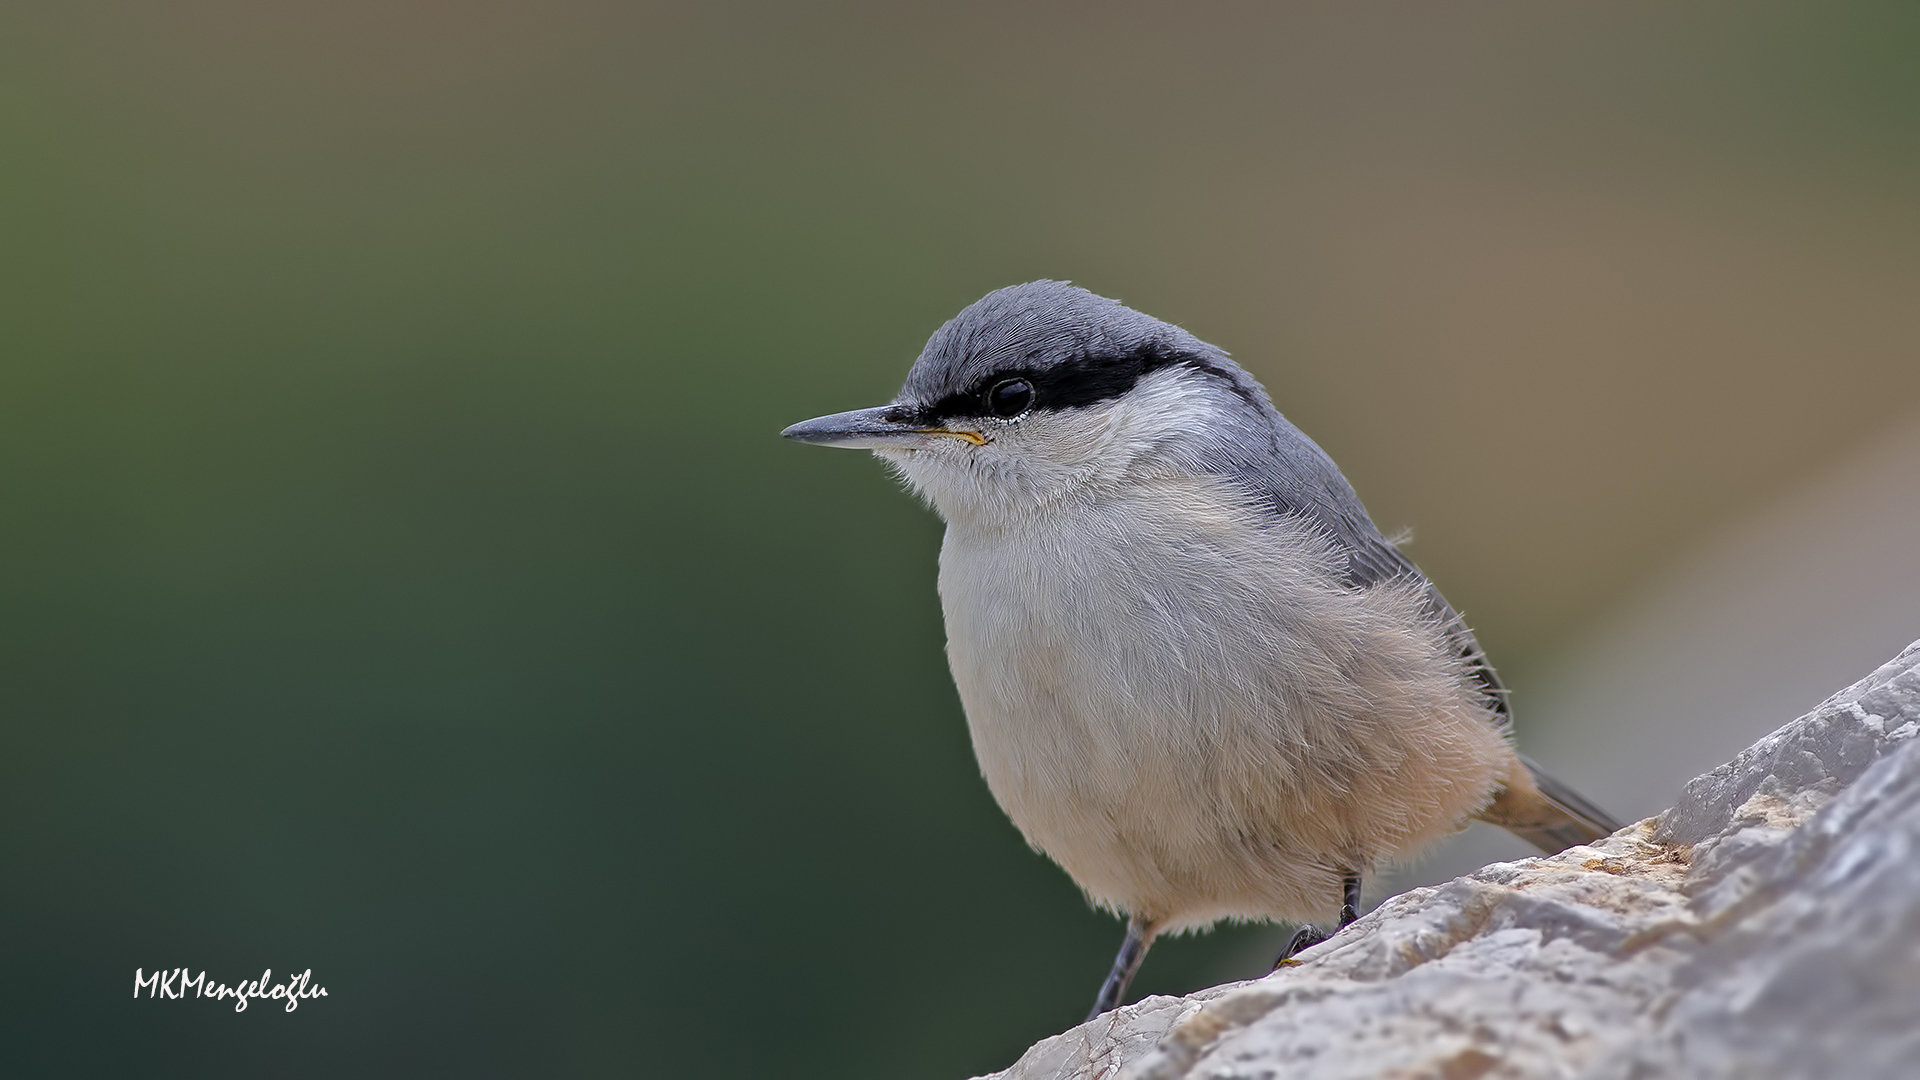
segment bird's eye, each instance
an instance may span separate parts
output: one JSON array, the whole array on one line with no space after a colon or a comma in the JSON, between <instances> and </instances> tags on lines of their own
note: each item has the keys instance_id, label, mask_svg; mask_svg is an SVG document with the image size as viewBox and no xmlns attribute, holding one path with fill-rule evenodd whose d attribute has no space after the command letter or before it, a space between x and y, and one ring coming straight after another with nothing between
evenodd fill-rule
<instances>
[{"instance_id":1,"label":"bird's eye","mask_svg":"<svg viewBox=\"0 0 1920 1080\"><path fill-rule=\"evenodd\" d=\"M1034 390L1030 383L1023 379L1008 379L996 384L987 392L987 404L990 411L996 416L1004 418L1016 417L1025 412L1031 407L1034 397Z\"/></svg>"}]
</instances>

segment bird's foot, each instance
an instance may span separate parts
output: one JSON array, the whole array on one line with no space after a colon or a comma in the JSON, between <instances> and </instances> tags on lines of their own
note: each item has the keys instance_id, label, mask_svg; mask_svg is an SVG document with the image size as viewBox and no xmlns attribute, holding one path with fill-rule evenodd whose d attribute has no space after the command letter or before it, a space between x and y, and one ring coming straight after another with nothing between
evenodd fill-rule
<instances>
[{"instance_id":1,"label":"bird's foot","mask_svg":"<svg viewBox=\"0 0 1920 1080\"><path fill-rule=\"evenodd\" d=\"M1274 963L1273 970L1278 970L1283 967L1295 966L1302 962L1294 958L1297 954L1329 939L1333 935L1310 924L1300 926L1291 938Z\"/></svg>"},{"instance_id":2,"label":"bird's foot","mask_svg":"<svg viewBox=\"0 0 1920 1080\"><path fill-rule=\"evenodd\" d=\"M1275 962L1273 970L1296 965L1301 962L1294 958L1299 953L1325 941L1357 920L1360 900L1360 878L1357 873L1349 871L1343 874L1342 885L1342 904L1336 929L1332 931L1324 931L1311 924L1302 925L1296 931Z\"/></svg>"}]
</instances>

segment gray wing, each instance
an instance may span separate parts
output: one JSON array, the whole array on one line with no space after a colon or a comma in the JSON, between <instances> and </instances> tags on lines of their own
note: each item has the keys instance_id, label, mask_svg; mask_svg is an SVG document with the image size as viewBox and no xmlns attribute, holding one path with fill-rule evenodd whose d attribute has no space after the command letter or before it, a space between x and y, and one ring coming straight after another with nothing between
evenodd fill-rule
<instances>
[{"instance_id":1,"label":"gray wing","mask_svg":"<svg viewBox=\"0 0 1920 1080\"><path fill-rule=\"evenodd\" d=\"M1379 532L1343 475L1321 449L1268 405L1264 410L1267 422L1239 432L1238 450L1219 456L1227 476L1255 496L1258 504L1274 515L1309 521L1325 532L1346 559L1346 583L1360 587L1393 580L1414 580L1425 592L1429 612L1445 629L1479 687L1497 725L1504 730L1512 727L1506 689L1463 620L1419 569ZM1523 756L1519 759L1533 779L1534 792L1523 793L1524 813L1508 821L1481 814L1550 853L1604 837L1620 828L1619 821ZM1263 446L1271 453L1247 453L1244 448Z\"/></svg>"},{"instance_id":2,"label":"gray wing","mask_svg":"<svg viewBox=\"0 0 1920 1080\"><path fill-rule=\"evenodd\" d=\"M1241 431L1240 448L1265 442L1272 454L1230 453L1221 459L1226 476L1255 495L1260 505L1275 515L1307 520L1325 532L1346 558L1346 582L1356 587L1400 579L1413 579L1425 590L1429 611L1446 628L1503 729L1511 724L1506 690L1465 622L1415 564L1381 534L1350 485L1327 454L1269 405L1265 408L1268 431L1265 439L1253 431Z\"/></svg>"}]
</instances>

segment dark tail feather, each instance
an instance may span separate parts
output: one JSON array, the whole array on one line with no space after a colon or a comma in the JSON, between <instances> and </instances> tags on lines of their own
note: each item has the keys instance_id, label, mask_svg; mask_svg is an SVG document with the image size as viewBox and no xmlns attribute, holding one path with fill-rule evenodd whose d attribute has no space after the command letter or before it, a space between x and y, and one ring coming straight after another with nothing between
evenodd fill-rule
<instances>
[{"instance_id":1,"label":"dark tail feather","mask_svg":"<svg viewBox=\"0 0 1920 1080\"><path fill-rule=\"evenodd\" d=\"M1482 818L1502 826L1550 855L1579 844L1591 843L1616 831L1622 826L1613 817L1567 785L1553 777L1531 760L1521 756L1519 760L1529 773L1539 797L1532 800L1517 792L1503 794Z\"/></svg>"}]
</instances>

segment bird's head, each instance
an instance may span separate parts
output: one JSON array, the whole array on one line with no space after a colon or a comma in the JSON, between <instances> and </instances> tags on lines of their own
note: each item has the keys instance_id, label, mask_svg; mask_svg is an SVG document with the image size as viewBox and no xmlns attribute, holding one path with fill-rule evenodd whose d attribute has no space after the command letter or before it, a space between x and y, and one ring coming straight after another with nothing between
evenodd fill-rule
<instances>
[{"instance_id":1,"label":"bird's head","mask_svg":"<svg viewBox=\"0 0 1920 1080\"><path fill-rule=\"evenodd\" d=\"M797 441L870 450L888 462L950 521L995 520L1043 509L1060 500L1171 472L1209 471L1209 456L1243 455L1249 445L1268 445L1267 420L1273 409L1257 382L1222 352L1176 327L1064 282L1040 281L996 290L968 307L933 334L892 404L806 420L782 432Z\"/></svg>"}]
</instances>

